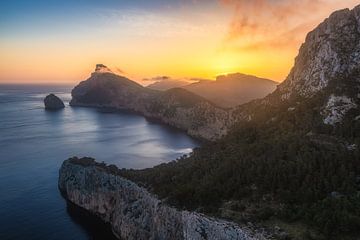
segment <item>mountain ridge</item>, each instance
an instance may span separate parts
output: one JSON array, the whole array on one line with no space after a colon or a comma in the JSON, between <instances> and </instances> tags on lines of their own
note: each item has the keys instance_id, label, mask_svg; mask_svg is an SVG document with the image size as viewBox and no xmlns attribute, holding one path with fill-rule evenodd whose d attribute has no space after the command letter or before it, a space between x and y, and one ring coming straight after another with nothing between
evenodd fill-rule
<instances>
[{"instance_id":1,"label":"mountain ridge","mask_svg":"<svg viewBox=\"0 0 360 240\"><path fill-rule=\"evenodd\" d=\"M184 89L177 88L164 91L159 91L146 88L135 82L127 78L108 72L95 72L89 78L78 85L72 90L72 99L69 104L73 106L108 107L112 108L132 110L146 117L155 119L167 124L178 128L187 131L187 133L195 137L210 140L216 139L227 133L228 125L232 124L229 112L222 108L216 106L211 102Z\"/></svg>"},{"instance_id":2,"label":"mountain ridge","mask_svg":"<svg viewBox=\"0 0 360 240\"><path fill-rule=\"evenodd\" d=\"M157 90L167 90L171 88L178 87L185 89L193 93L203 97L214 103L220 107L229 108L246 103L252 100L262 98L273 91L274 91L278 83L266 78L260 78L252 75L239 73L234 73L230 74L222 75L217 76L215 80L202 80L195 82L186 84L186 82L178 80L175 83L174 80L168 79L152 84L146 87Z\"/></svg>"}]
</instances>

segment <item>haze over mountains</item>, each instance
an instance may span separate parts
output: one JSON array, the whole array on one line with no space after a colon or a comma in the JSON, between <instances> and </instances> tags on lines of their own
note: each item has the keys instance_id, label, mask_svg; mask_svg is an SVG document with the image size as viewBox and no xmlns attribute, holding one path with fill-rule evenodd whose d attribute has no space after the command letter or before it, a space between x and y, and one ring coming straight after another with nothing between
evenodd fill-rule
<instances>
[{"instance_id":1,"label":"haze over mountains","mask_svg":"<svg viewBox=\"0 0 360 240\"><path fill-rule=\"evenodd\" d=\"M264 97L275 90L278 83L268 79L260 78L255 76L238 73L217 76L215 81L209 80L201 80L190 84L186 81L169 79L153 83L147 87L158 90L167 90L176 87L180 87L207 99L219 106L227 108L236 106L250 101L256 99Z\"/></svg>"},{"instance_id":2,"label":"haze over mountains","mask_svg":"<svg viewBox=\"0 0 360 240\"><path fill-rule=\"evenodd\" d=\"M159 77L151 79L156 81L148 85L147 86L147 87L155 90L159 90L164 91L173 88L182 87L190 84L191 82L186 80L178 79L173 79L169 77L165 76L163 76L159 78Z\"/></svg>"}]
</instances>

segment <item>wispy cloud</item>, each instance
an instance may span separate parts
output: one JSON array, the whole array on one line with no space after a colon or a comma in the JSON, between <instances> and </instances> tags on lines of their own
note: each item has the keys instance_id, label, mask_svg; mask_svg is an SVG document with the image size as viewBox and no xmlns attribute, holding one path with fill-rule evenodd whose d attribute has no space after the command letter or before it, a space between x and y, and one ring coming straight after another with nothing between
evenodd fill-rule
<instances>
[{"instance_id":1,"label":"wispy cloud","mask_svg":"<svg viewBox=\"0 0 360 240\"><path fill-rule=\"evenodd\" d=\"M229 26L228 32L225 39L225 48L231 46L233 48L245 51L256 50L267 48L287 48L299 45L305 38L306 33L312 29L333 11L342 8L349 7L353 7L357 1L351 0L303 0L301 1L295 0L219 0L223 5L232 9L234 14Z\"/></svg>"},{"instance_id":2,"label":"wispy cloud","mask_svg":"<svg viewBox=\"0 0 360 240\"><path fill-rule=\"evenodd\" d=\"M155 76L157 77L147 78L143 78L143 81L160 81L175 80L168 76Z\"/></svg>"}]
</instances>

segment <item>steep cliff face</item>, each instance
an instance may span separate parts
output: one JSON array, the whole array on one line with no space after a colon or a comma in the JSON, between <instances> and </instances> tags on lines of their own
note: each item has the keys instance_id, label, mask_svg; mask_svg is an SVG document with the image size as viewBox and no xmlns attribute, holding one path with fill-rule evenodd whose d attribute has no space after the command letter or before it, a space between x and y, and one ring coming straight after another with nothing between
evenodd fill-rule
<instances>
[{"instance_id":1,"label":"steep cliff face","mask_svg":"<svg viewBox=\"0 0 360 240\"><path fill-rule=\"evenodd\" d=\"M232 123L229 111L218 107L205 99L183 89L173 89L163 92L146 88L124 77L118 76L105 67L97 68L90 78L82 82L72 90L72 95L71 106L113 107L112 108L132 110L141 114L146 117L153 118L186 131L193 136L210 140L213 140L225 135L229 127Z\"/></svg>"},{"instance_id":2,"label":"steep cliff face","mask_svg":"<svg viewBox=\"0 0 360 240\"><path fill-rule=\"evenodd\" d=\"M305 42L301 47L294 66L286 80L280 87L283 94L299 94L305 96L311 96L315 93L327 87L332 80L345 76L349 75L354 71L359 69L360 57L360 5L352 10L346 9L340 10L335 12L315 29L308 34Z\"/></svg>"},{"instance_id":3,"label":"steep cliff face","mask_svg":"<svg viewBox=\"0 0 360 240\"><path fill-rule=\"evenodd\" d=\"M146 190L116 174L117 169L96 163L93 159L80 159L75 158L64 161L59 173L59 188L69 201L85 209L99 217L104 221L111 224L114 234L123 239L145 240L150 239L189 239L193 240L202 239L232 239L245 240L266 239L262 234L253 232L249 229L245 227L240 227L232 223L207 217L199 213L178 210L164 204L158 199Z\"/></svg>"},{"instance_id":4,"label":"steep cliff face","mask_svg":"<svg viewBox=\"0 0 360 240\"><path fill-rule=\"evenodd\" d=\"M342 123L346 115L352 111L357 111L359 115L360 95L360 5L351 10L345 9L334 12L317 27L308 34L305 41L300 48L293 67L288 76L277 88L273 93L258 101L254 101L247 105L235 108L233 116L246 116L252 120L261 108L263 111L266 106L276 107L288 104L291 109L296 109L296 106L305 101L316 98L317 116L321 116L324 124L334 126Z\"/></svg>"}]
</instances>

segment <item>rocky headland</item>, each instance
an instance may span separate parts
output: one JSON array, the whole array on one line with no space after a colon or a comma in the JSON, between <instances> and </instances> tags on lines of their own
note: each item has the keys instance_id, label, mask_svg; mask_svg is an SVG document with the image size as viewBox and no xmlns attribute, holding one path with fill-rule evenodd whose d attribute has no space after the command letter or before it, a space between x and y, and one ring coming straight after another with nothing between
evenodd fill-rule
<instances>
[{"instance_id":1,"label":"rocky headland","mask_svg":"<svg viewBox=\"0 0 360 240\"><path fill-rule=\"evenodd\" d=\"M186 90L180 88L176 88L165 91L158 91L147 88L127 78L115 74L104 65L98 64L88 80L82 82L72 90L72 99L70 103L71 106L88 106L93 107L131 110L149 118L155 119L167 124L186 131L190 135L204 139L213 140L225 135L230 126L232 125L229 111L219 107L207 100Z\"/></svg>"},{"instance_id":2,"label":"rocky headland","mask_svg":"<svg viewBox=\"0 0 360 240\"><path fill-rule=\"evenodd\" d=\"M165 240L170 239L207 240L226 239L251 240L260 239L266 239L264 233L256 232L247 227L241 227L233 223L228 222L209 217L199 213L180 210L169 206L165 204L155 196L151 194L145 189L119 175L119 170L113 165L109 167L104 164L96 163L92 158L73 158L68 160L64 161L59 172L59 189L69 201L86 210L100 218L105 222L111 224L113 233L121 239L136 240L161 239Z\"/></svg>"}]
</instances>

